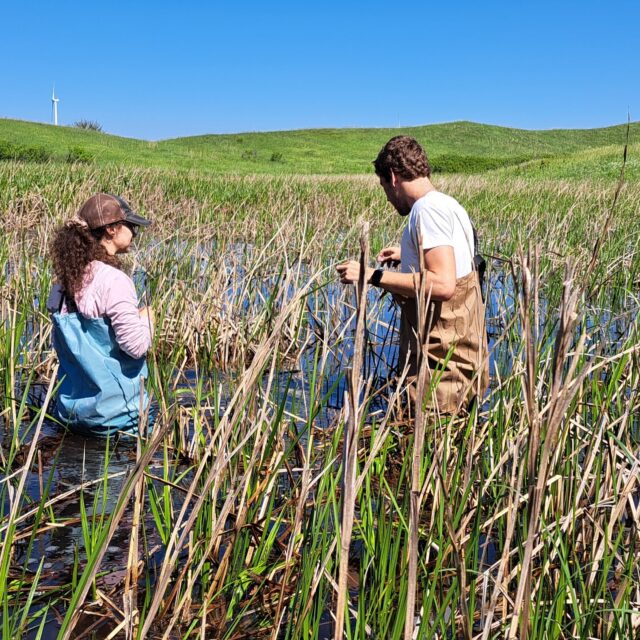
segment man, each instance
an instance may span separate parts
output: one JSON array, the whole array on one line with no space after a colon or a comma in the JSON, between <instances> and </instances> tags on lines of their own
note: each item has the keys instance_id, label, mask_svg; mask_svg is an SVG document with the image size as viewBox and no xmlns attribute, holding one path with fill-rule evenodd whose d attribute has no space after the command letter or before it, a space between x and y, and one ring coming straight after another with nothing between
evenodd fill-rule
<instances>
[{"instance_id":1,"label":"man","mask_svg":"<svg viewBox=\"0 0 640 640\"><path fill-rule=\"evenodd\" d=\"M473 260L475 252L473 228L466 211L456 200L436 190L430 180L431 170L426 154L416 140L407 136L398 136L391 139L382 149L374 162L375 171L389 201L401 216L409 216L400 245L384 248L377 257L379 264L400 263L400 272L368 268L365 281L392 293L401 307L400 348L400 369L408 365L408 374L414 382L418 371L418 306L416 296L425 277L426 328L423 353L428 359L427 388L432 377L436 389L425 398L428 406L440 412L453 414L468 408L475 398L484 394L488 383L488 367L484 309L478 277ZM350 260L336 267L342 283L357 283L360 272L360 263Z\"/></svg>"}]
</instances>

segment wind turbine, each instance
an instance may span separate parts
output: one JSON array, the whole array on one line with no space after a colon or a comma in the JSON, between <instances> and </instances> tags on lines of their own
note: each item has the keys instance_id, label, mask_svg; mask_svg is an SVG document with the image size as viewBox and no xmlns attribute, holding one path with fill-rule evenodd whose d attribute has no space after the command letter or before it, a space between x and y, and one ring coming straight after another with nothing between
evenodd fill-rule
<instances>
[{"instance_id":1,"label":"wind turbine","mask_svg":"<svg viewBox=\"0 0 640 640\"><path fill-rule=\"evenodd\" d=\"M52 98L52 107L53 123L56 127L58 124L58 105L59 99L55 97L55 87L53 87Z\"/></svg>"}]
</instances>

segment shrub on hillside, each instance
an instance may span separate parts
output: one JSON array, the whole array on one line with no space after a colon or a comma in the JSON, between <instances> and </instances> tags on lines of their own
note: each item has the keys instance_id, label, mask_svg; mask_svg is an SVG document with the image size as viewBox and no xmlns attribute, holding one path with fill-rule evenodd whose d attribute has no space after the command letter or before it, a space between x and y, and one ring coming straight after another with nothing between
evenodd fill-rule
<instances>
[{"instance_id":1,"label":"shrub on hillside","mask_svg":"<svg viewBox=\"0 0 640 640\"><path fill-rule=\"evenodd\" d=\"M36 145L19 145L19 157L18 159L31 162L46 162L51 159L51 154L45 147Z\"/></svg>"},{"instance_id":2,"label":"shrub on hillside","mask_svg":"<svg viewBox=\"0 0 640 640\"><path fill-rule=\"evenodd\" d=\"M0 141L0 160L13 160L31 162L46 162L51 159L51 154L45 147L36 145L21 145L5 141Z\"/></svg>"},{"instance_id":3,"label":"shrub on hillside","mask_svg":"<svg viewBox=\"0 0 640 640\"><path fill-rule=\"evenodd\" d=\"M531 160L533 158L524 156L512 157L461 156L455 155L446 155L442 156L436 156L431 159L432 169L434 173L457 173L468 174L479 173L503 167L517 165Z\"/></svg>"},{"instance_id":4,"label":"shrub on hillside","mask_svg":"<svg viewBox=\"0 0 640 640\"><path fill-rule=\"evenodd\" d=\"M86 130L101 132L103 131L102 125L95 121L83 119L76 121L73 125L74 127Z\"/></svg>"},{"instance_id":5,"label":"shrub on hillside","mask_svg":"<svg viewBox=\"0 0 640 640\"><path fill-rule=\"evenodd\" d=\"M284 162L284 158L282 153L280 152L273 152L270 158L271 163L272 162Z\"/></svg>"},{"instance_id":6,"label":"shrub on hillside","mask_svg":"<svg viewBox=\"0 0 640 640\"><path fill-rule=\"evenodd\" d=\"M74 146L69 149L66 159L67 163L83 163L87 164L93 162L94 159L92 154L82 147Z\"/></svg>"},{"instance_id":7,"label":"shrub on hillside","mask_svg":"<svg viewBox=\"0 0 640 640\"><path fill-rule=\"evenodd\" d=\"M0 140L0 160L9 160L14 159L13 154L13 145L6 141Z\"/></svg>"},{"instance_id":8,"label":"shrub on hillside","mask_svg":"<svg viewBox=\"0 0 640 640\"><path fill-rule=\"evenodd\" d=\"M244 160L250 160L254 161L257 160L258 155L256 150L250 150L246 149L248 150L243 151L241 155L241 159Z\"/></svg>"}]
</instances>

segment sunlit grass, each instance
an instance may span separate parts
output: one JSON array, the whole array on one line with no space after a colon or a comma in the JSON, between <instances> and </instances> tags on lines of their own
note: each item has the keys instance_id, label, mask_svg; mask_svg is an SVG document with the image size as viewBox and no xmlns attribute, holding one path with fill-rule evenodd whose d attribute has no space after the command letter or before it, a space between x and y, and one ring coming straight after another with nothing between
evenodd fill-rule
<instances>
[{"instance_id":1,"label":"sunlit grass","mask_svg":"<svg viewBox=\"0 0 640 640\"><path fill-rule=\"evenodd\" d=\"M360 221L370 222L370 254L397 237L403 221L391 211L373 178L212 177L152 171L0 165L1 255L4 265L0 330L3 438L0 489L0 599L3 640L56 629L62 637L104 637L116 629L122 638L313 638L331 636L338 602L344 602L344 632L348 638L404 638L419 618L416 637L524 637L526 627L531 638L634 637L640 624L637 565L639 432L638 252L640 187L626 184L607 227L615 183L453 176L437 184L463 201L480 229L484 252L493 256L488 326L494 346L491 393L475 416L427 420L417 475L413 466L414 425L394 411L399 401L375 402L376 386L352 373L356 301L353 290L336 285L333 264L359 253ZM53 380L54 365L44 304L52 277L45 249L55 226L97 189L120 193L155 223L129 258L131 267L146 270L146 288L159 325L149 359L149 389L157 406L156 425L141 445L103 442L101 471L70 488L60 483L40 430L44 409L30 407L29 388ZM66 561L70 571L56 578L38 551L58 530L77 529L77 545ZM365 357L389 345L388 300L369 295ZM345 517L352 518L347 562L341 563ZM110 466L123 448L130 460L119 463L128 476L115 475ZM119 567L105 561L113 544L123 544ZM407 568L412 539L418 544L415 578ZM417 533L410 528L412 500L420 505ZM595 261L593 249L605 229ZM65 456L67 441L55 448ZM407 607L415 596L415 616Z\"/></svg>"},{"instance_id":2,"label":"sunlit grass","mask_svg":"<svg viewBox=\"0 0 640 640\"><path fill-rule=\"evenodd\" d=\"M158 168L211 173L244 175L257 174L278 176L327 174L332 175L373 174L372 160L384 144L394 135L408 135L417 139L428 152L434 170L438 173L478 174L502 167L506 170L550 177L617 177L616 161L626 140L626 125L619 125L596 129L525 130L463 121L413 127L324 129L203 135L151 142L71 127L49 125L0 118L0 158L12 155L3 146L32 147L32 155L44 155L54 162L68 162L71 157L102 166ZM630 144L636 144L640 123L630 124ZM614 155L612 167L607 167L608 160L598 156L608 146L606 153ZM638 178L638 166L630 163L629 170Z\"/></svg>"}]
</instances>

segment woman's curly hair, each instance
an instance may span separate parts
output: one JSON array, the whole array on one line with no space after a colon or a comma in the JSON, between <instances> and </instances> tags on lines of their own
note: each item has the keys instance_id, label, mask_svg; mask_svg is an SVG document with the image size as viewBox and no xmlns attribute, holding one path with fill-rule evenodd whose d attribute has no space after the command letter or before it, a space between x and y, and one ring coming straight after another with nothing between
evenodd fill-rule
<instances>
[{"instance_id":1,"label":"woman's curly hair","mask_svg":"<svg viewBox=\"0 0 640 640\"><path fill-rule=\"evenodd\" d=\"M64 225L57 229L50 250L55 276L65 295L75 301L75 296L82 288L87 267L93 260L101 261L121 270L121 263L117 257L109 255L100 241L105 234L106 227L92 230L79 221L69 220ZM107 227L116 226L120 223L116 223Z\"/></svg>"}]
</instances>

